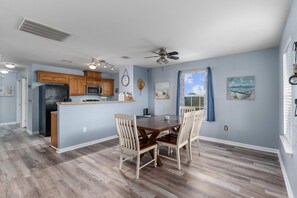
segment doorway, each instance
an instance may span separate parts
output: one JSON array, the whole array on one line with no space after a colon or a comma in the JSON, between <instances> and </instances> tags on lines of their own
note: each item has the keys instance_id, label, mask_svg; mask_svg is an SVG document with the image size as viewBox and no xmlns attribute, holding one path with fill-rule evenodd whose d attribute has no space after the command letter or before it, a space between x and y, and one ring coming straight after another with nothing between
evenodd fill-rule
<instances>
[{"instance_id":1,"label":"doorway","mask_svg":"<svg viewBox=\"0 0 297 198\"><path fill-rule=\"evenodd\" d=\"M27 79L23 78L21 80L21 127L27 127Z\"/></svg>"}]
</instances>

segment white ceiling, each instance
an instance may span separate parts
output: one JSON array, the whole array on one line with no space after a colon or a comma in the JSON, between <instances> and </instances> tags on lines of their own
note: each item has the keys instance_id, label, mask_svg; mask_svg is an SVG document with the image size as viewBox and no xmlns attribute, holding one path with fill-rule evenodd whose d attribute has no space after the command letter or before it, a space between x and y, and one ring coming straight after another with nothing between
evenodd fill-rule
<instances>
[{"instance_id":1,"label":"white ceiling","mask_svg":"<svg viewBox=\"0 0 297 198\"><path fill-rule=\"evenodd\" d=\"M179 61L170 60L169 64L173 64L214 57L278 46L292 0L164 0L69 0L1 0L0 22L0 53L2 57L1 62L15 62L19 67L27 65L40 64L78 69L87 69L87 64L91 62L91 58L98 58L118 67L132 64L148 68L161 66L156 63L157 58L144 59L144 57L154 55L151 51L164 46L170 51L179 51ZM29 19L72 34L70 38L62 42L47 39L17 30L23 16ZM72 63L61 62L61 60L71 60ZM123 59L122 56L129 56L131 59Z\"/></svg>"}]
</instances>

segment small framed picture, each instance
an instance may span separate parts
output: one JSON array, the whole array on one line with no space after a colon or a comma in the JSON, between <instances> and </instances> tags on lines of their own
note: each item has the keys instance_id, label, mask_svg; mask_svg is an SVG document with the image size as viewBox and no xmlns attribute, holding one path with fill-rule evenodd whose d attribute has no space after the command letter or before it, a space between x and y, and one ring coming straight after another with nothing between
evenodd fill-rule
<instances>
[{"instance_id":1,"label":"small framed picture","mask_svg":"<svg viewBox=\"0 0 297 198\"><path fill-rule=\"evenodd\" d=\"M169 91L169 82L159 82L155 84L155 99L168 99L170 98L169 93L170 89Z\"/></svg>"}]
</instances>

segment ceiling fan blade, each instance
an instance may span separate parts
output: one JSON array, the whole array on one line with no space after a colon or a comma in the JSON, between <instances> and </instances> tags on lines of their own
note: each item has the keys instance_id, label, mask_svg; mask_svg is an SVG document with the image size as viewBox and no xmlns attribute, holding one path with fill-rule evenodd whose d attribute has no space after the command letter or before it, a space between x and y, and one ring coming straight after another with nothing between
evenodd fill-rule
<instances>
[{"instance_id":1,"label":"ceiling fan blade","mask_svg":"<svg viewBox=\"0 0 297 198\"><path fill-rule=\"evenodd\" d=\"M176 55L180 54L176 51L171 52L167 53L167 54L171 56L172 55Z\"/></svg>"},{"instance_id":2,"label":"ceiling fan blade","mask_svg":"<svg viewBox=\"0 0 297 198\"><path fill-rule=\"evenodd\" d=\"M143 58L149 58L160 57L158 56L150 56L146 57Z\"/></svg>"},{"instance_id":3,"label":"ceiling fan blade","mask_svg":"<svg viewBox=\"0 0 297 198\"><path fill-rule=\"evenodd\" d=\"M167 58L175 60L178 60L179 58L180 57L172 56L168 56Z\"/></svg>"}]
</instances>

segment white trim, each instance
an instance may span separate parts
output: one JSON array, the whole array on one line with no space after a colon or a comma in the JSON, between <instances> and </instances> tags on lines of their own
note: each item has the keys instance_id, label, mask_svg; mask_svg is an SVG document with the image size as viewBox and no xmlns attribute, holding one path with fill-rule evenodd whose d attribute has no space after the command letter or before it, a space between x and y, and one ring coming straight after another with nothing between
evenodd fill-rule
<instances>
[{"instance_id":1,"label":"white trim","mask_svg":"<svg viewBox=\"0 0 297 198\"><path fill-rule=\"evenodd\" d=\"M294 198L294 197L291 187L286 171L282 158L281 153L280 155L280 151L277 152L281 168L283 176L285 181L285 186L286 184L287 191L289 198Z\"/></svg>"},{"instance_id":2,"label":"white trim","mask_svg":"<svg viewBox=\"0 0 297 198\"><path fill-rule=\"evenodd\" d=\"M113 139L118 138L118 136L116 135L112 135L114 136L111 136L103 138L97 140L91 141L84 143L72 146L71 146L64 148L57 148L56 151L57 153L61 153L73 150L84 147L99 143Z\"/></svg>"},{"instance_id":3,"label":"white trim","mask_svg":"<svg viewBox=\"0 0 297 198\"><path fill-rule=\"evenodd\" d=\"M287 139L287 138L284 137L286 136L280 135L280 138L284 149L285 153L290 155L291 158L293 156L293 152L292 148Z\"/></svg>"},{"instance_id":4,"label":"white trim","mask_svg":"<svg viewBox=\"0 0 297 198\"><path fill-rule=\"evenodd\" d=\"M28 128L26 132L31 135L34 135L39 134L39 131L33 131L29 129Z\"/></svg>"},{"instance_id":5,"label":"white trim","mask_svg":"<svg viewBox=\"0 0 297 198\"><path fill-rule=\"evenodd\" d=\"M6 123L0 123L0 126L4 125L8 125L17 124L17 122L8 122Z\"/></svg>"},{"instance_id":6,"label":"white trim","mask_svg":"<svg viewBox=\"0 0 297 198\"><path fill-rule=\"evenodd\" d=\"M276 154L280 151L278 149L274 149L265 147L257 146L248 144L240 143L232 141L230 141L219 139L209 137L201 136L200 135L200 139L203 140L214 142L230 145L234 146L238 146L240 147L252 149L262 151L273 153L277 153Z\"/></svg>"}]
</instances>

